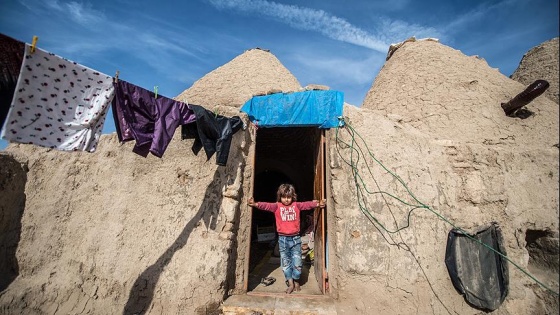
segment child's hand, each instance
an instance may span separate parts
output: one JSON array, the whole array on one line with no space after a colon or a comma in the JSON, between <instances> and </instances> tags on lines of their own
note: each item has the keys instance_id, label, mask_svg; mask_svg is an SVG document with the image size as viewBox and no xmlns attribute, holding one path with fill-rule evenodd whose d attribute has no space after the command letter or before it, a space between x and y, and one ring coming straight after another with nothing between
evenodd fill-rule
<instances>
[{"instance_id":1,"label":"child's hand","mask_svg":"<svg viewBox=\"0 0 560 315\"><path fill-rule=\"evenodd\" d=\"M255 204L254 199L253 197L250 197L247 202L248 205L251 206L256 206L256 202Z\"/></svg>"},{"instance_id":2,"label":"child's hand","mask_svg":"<svg viewBox=\"0 0 560 315\"><path fill-rule=\"evenodd\" d=\"M317 202L317 206L321 208L324 208L326 205L326 199L324 199L319 201L315 200L313 201Z\"/></svg>"}]
</instances>

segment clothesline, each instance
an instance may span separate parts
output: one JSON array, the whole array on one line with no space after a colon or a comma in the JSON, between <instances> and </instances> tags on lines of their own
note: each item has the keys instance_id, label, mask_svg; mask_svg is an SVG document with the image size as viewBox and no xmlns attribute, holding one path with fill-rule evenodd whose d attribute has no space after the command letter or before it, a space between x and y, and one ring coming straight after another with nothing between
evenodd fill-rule
<instances>
[{"instance_id":1,"label":"clothesline","mask_svg":"<svg viewBox=\"0 0 560 315\"><path fill-rule=\"evenodd\" d=\"M199 105L189 104L168 98L130 83L118 78L118 70L115 78L36 47L0 34L0 47L4 48L0 53L0 69L3 75L0 79L0 93L1 97L0 112L1 138L14 142L31 144L66 151L80 151L95 152L108 111L111 106L119 142L135 141L133 152L145 157L150 153L161 158L170 142L177 127L182 126L182 139L195 138L192 150L196 155L203 147L209 159L217 152L216 164L226 165L232 135L242 127L240 116L225 117L211 112ZM291 127L312 126L322 128L335 128L340 126L343 106L343 93L338 91L311 91L283 93L251 97L239 111L247 113L250 120L259 127Z\"/></svg>"},{"instance_id":2,"label":"clothesline","mask_svg":"<svg viewBox=\"0 0 560 315\"><path fill-rule=\"evenodd\" d=\"M196 134L189 132L189 137L194 138L193 151L196 155L203 146L209 158L218 151L217 165L225 165L232 135L241 128L241 119L237 116L230 118L214 114L198 105L187 104L162 96L122 80L113 80L112 77L41 49L0 34L0 45L5 48L2 57L2 75L0 89L2 97L0 123L3 127L0 136L12 142L32 144L64 151L80 151L95 152L109 107L112 106L119 141L123 142L135 140L134 152L146 157L149 152L158 157L162 157L178 125L191 125L190 130L197 130Z\"/></svg>"}]
</instances>

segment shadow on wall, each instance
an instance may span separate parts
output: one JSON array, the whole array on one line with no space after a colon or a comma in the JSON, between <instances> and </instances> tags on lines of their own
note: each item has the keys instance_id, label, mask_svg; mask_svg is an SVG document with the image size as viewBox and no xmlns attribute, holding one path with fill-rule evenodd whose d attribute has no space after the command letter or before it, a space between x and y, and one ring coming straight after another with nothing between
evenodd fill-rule
<instances>
[{"instance_id":1,"label":"shadow on wall","mask_svg":"<svg viewBox=\"0 0 560 315\"><path fill-rule=\"evenodd\" d=\"M222 168L218 168L215 172L212 180L206 190L203 201L199 209L192 219L188 222L179 236L157 260L157 261L142 272L135 282L130 292L128 300L124 309L123 314L127 315L132 314L145 314L152 302L155 288L162 273L171 260L175 253L186 245L191 233L201 218L206 226L213 230L216 228L216 220L222 201L222 187L219 174ZM216 199L212 195L218 195Z\"/></svg>"},{"instance_id":2,"label":"shadow on wall","mask_svg":"<svg viewBox=\"0 0 560 315\"><path fill-rule=\"evenodd\" d=\"M16 256L16 251L20 240L21 230L21 223L26 201L25 188L28 170L27 165L19 162L9 155L4 154L0 154L0 193L0 258L0 292L7 288L19 274L19 268Z\"/></svg>"}]
</instances>

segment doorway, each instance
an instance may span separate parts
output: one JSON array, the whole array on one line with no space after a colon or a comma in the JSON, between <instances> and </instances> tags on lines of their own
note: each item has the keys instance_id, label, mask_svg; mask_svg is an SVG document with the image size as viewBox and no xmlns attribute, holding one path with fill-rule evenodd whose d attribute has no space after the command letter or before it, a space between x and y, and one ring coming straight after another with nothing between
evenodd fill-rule
<instances>
[{"instance_id":1,"label":"doorway","mask_svg":"<svg viewBox=\"0 0 560 315\"><path fill-rule=\"evenodd\" d=\"M325 198L325 143L324 130L313 127L282 127L278 128L259 128L256 135L255 156L252 193L255 201L276 202L276 192L279 185L285 183L294 185L299 201L317 200ZM272 213L251 208L251 234L246 282L247 292L255 294L283 294L286 288L285 281L280 265L274 216ZM302 274L300 281L302 291L298 294L311 295L324 295L326 277L325 244L326 226L324 210L316 209L301 212L302 243L307 243L307 250L303 250L304 258ZM266 277L274 277L275 283L268 285L260 281Z\"/></svg>"}]
</instances>

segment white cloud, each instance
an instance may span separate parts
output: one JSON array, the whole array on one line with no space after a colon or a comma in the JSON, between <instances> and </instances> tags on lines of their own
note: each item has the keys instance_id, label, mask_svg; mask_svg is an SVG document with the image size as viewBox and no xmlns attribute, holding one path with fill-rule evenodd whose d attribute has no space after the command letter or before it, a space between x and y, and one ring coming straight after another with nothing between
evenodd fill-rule
<instances>
[{"instance_id":1,"label":"white cloud","mask_svg":"<svg viewBox=\"0 0 560 315\"><path fill-rule=\"evenodd\" d=\"M138 25L135 21L117 20L110 19L93 3L86 3L74 1L54 0L41 1L37 0L23 0L19 2L36 15L37 24L53 25L47 21L58 21L53 28L49 30L49 51L81 63L85 59L93 59L102 57L109 52L121 54L129 54L146 62L146 67L153 67L159 72L173 67L172 58L196 59L201 60L195 53L197 49L187 49L181 43L189 42L189 33L179 28L171 29L167 22L151 19L149 29L144 25ZM138 13L135 18L141 21L145 20L138 18Z\"/></svg>"},{"instance_id":2,"label":"white cloud","mask_svg":"<svg viewBox=\"0 0 560 315\"><path fill-rule=\"evenodd\" d=\"M102 23L105 18L104 14L91 8L91 5L86 5L72 1L72 2L64 4L64 11L70 12L70 18L76 22L83 25L88 25L93 24Z\"/></svg>"},{"instance_id":3,"label":"white cloud","mask_svg":"<svg viewBox=\"0 0 560 315\"><path fill-rule=\"evenodd\" d=\"M57 11L62 11L62 7L59 4L57 0L48 0L44 2L44 6L45 5L50 8Z\"/></svg>"},{"instance_id":4,"label":"white cloud","mask_svg":"<svg viewBox=\"0 0 560 315\"><path fill-rule=\"evenodd\" d=\"M282 22L296 29L300 29L318 32L331 39L364 47L383 53L387 52L388 47L392 42L401 41L413 35L420 37L441 37L441 34L430 27L424 27L420 25L411 25L401 21L390 21L387 19L382 19L384 22L380 24L378 31L380 35L372 34L358 27L353 25L344 19L330 14L322 10L311 9L294 5L286 5L264 0L208 0L212 5L221 10L234 10L247 13L252 13ZM407 3L401 0L400 4Z\"/></svg>"},{"instance_id":5,"label":"white cloud","mask_svg":"<svg viewBox=\"0 0 560 315\"><path fill-rule=\"evenodd\" d=\"M73 21L81 25L87 26L88 25L95 25L102 22L105 18L104 14L100 11L93 9L91 4L73 1L67 2L55 0L36 1L32 0L20 0L20 3L33 12L38 13L56 14L58 15L63 14L65 18L69 18Z\"/></svg>"},{"instance_id":6,"label":"white cloud","mask_svg":"<svg viewBox=\"0 0 560 315\"><path fill-rule=\"evenodd\" d=\"M317 10L290 5L279 4L274 2L259 0L210 0L210 3L218 9L230 9L243 12L256 13L285 23L293 28L314 31L316 31L332 39L361 46L382 52L386 51L388 46L385 42L361 29L352 25L344 19L334 16L322 10Z\"/></svg>"},{"instance_id":7,"label":"white cloud","mask_svg":"<svg viewBox=\"0 0 560 315\"><path fill-rule=\"evenodd\" d=\"M410 37L414 35L417 39L422 38L432 38L445 39L446 35L435 28L431 27L427 27L415 24L409 24L405 22L396 20L390 20L386 18L379 18L380 24L380 33L383 34L383 38L393 43L401 42Z\"/></svg>"},{"instance_id":8,"label":"white cloud","mask_svg":"<svg viewBox=\"0 0 560 315\"><path fill-rule=\"evenodd\" d=\"M380 58L375 54L366 59L350 58L342 58L334 56L317 58L308 56L300 55L296 56L294 60L301 65L297 68L304 68L306 72L306 77L314 82L302 82L302 84L322 84L322 82L336 82L340 84L351 85L356 85L371 84L375 75L384 63L384 58Z\"/></svg>"},{"instance_id":9,"label":"white cloud","mask_svg":"<svg viewBox=\"0 0 560 315\"><path fill-rule=\"evenodd\" d=\"M507 7L515 6L518 0L507 0L491 5L483 3L472 10L462 15L458 16L450 23L445 27L451 31L456 30L463 30L467 28L474 23L477 23L486 18L490 15L498 13Z\"/></svg>"}]
</instances>

